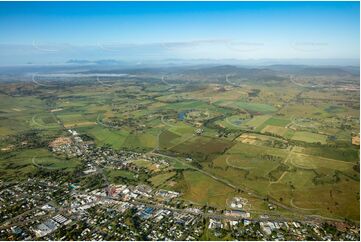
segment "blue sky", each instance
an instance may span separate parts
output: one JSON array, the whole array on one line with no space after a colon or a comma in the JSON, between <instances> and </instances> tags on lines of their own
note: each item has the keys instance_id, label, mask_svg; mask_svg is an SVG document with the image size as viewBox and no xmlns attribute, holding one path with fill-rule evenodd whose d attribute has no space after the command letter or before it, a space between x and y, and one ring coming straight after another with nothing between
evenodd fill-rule
<instances>
[{"instance_id":1,"label":"blue sky","mask_svg":"<svg viewBox=\"0 0 361 242\"><path fill-rule=\"evenodd\" d=\"M359 2L129 2L37 2L33 3L15 2L0 2L0 52L1 62L18 63L62 62L68 59L103 59L136 60L178 58L188 59L201 58L220 59L224 58L249 59L274 58L279 59L304 58L318 59L327 58L359 58L360 27L359 22Z\"/></svg>"}]
</instances>

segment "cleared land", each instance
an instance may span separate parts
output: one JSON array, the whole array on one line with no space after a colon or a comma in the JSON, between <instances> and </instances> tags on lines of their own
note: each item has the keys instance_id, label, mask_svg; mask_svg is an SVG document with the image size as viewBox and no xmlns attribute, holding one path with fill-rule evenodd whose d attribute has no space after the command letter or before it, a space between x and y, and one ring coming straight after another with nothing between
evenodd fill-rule
<instances>
[{"instance_id":1,"label":"cleared land","mask_svg":"<svg viewBox=\"0 0 361 242\"><path fill-rule=\"evenodd\" d=\"M227 200L239 192L231 186L247 191L241 196L247 196L254 212L262 213L267 208L266 197L271 198L295 210L289 211L279 209L275 212L292 214L299 212L335 218L359 219L359 147L352 143L352 137L359 137L359 92L342 89L346 79L339 83L335 82L332 86L341 86L336 90L325 88L305 88L280 79L252 79L242 82L242 87L225 83L223 74L213 73L190 74L185 71L184 76L193 81L185 84L169 77L170 86L160 81L163 74L151 73L151 79L135 77L130 81L115 80L111 89L88 80L70 85L62 84L62 89L20 83L16 84L1 84L0 103L0 173L3 180L13 180L23 176L25 180L42 169L53 172L73 172L82 165L78 160L54 155L49 148L49 143L55 139L69 134L67 129L76 130L85 140L98 146L108 146L116 150L127 150L173 157L168 167L156 166L151 161L141 160L134 161L135 166L148 171L142 182L157 187L181 192L183 199L202 206L207 205L222 209L227 208ZM140 181L135 172L105 167L106 175L112 183L136 183ZM321 83L332 76L327 76L316 80ZM258 194L257 198L248 194Z\"/></svg>"}]
</instances>

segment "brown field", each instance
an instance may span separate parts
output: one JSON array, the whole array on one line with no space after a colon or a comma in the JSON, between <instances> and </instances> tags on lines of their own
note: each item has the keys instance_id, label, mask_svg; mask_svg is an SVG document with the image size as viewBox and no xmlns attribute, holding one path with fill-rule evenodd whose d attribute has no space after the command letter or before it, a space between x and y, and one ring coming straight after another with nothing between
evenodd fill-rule
<instances>
[{"instance_id":1,"label":"brown field","mask_svg":"<svg viewBox=\"0 0 361 242\"><path fill-rule=\"evenodd\" d=\"M172 148L172 150L173 150L180 153L201 153L207 155L207 154L216 153L221 153L232 146L233 142L226 140L220 139L216 139L205 137L195 137L187 141Z\"/></svg>"}]
</instances>

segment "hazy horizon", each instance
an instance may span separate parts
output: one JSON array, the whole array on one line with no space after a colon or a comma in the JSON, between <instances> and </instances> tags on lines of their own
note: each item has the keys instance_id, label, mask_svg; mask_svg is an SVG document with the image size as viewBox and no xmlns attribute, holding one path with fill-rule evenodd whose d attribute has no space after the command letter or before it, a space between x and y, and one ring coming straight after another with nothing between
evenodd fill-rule
<instances>
[{"instance_id":1,"label":"hazy horizon","mask_svg":"<svg viewBox=\"0 0 361 242\"><path fill-rule=\"evenodd\" d=\"M227 59L244 60L285 60L287 65L287 60L353 60L352 63L359 60L359 27L359 2L201 2L93 2L89 3L75 2L11 2L0 2L0 30L2 34L0 45L0 65L39 64L60 64L71 60L96 60L111 59L132 62L164 61L170 59L193 60L201 59L218 60ZM308 64L297 61L298 64Z\"/></svg>"}]
</instances>

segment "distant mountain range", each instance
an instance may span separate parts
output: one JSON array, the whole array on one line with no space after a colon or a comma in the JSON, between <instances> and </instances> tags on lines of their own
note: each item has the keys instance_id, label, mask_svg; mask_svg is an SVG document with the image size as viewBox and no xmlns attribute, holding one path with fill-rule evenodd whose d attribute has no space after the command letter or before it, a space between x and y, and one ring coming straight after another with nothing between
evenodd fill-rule
<instances>
[{"instance_id":1,"label":"distant mountain range","mask_svg":"<svg viewBox=\"0 0 361 242\"><path fill-rule=\"evenodd\" d=\"M0 66L0 74L10 74L53 73L137 73L142 72L147 73L161 70L165 72L179 72L202 76L213 75L211 76L239 75L248 78L275 78L280 75L290 74L291 75L314 75L359 76L360 70L360 66L340 65L305 65L283 64L265 64L254 65L238 63L242 61L232 59L224 60L217 60L213 61L207 59L189 60L171 59L159 61L140 63L142 62L129 62L111 59L97 60L84 60L72 59L61 65L38 65L4 66Z\"/></svg>"},{"instance_id":2,"label":"distant mountain range","mask_svg":"<svg viewBox=\"0 0 361 242\"><path fill-rule=\"evenodd\" d=\"M86 65L90 64L101 65L122 65L126 64L126 62L117 60L110 59L104 60L98 60L94 61L86 60L82 60L70 59L70 60L65 63L68 64L73 64Z\"/></svg>"},{"instance_id":3,"label":"distant mountain range","mask_svg":"<svg viewBox=\"0 0 361 242\"><path fill-rule=\"evenodd\" d=\"M85 65L89 64L98 65L116 65L139 66L151 66L155 67L166 66L183 66L206 65L234 65L239 66L239 65L252 67L257 66L273 66L277 67L298 66L359 66L359 59L206 59L182 59L170 58L168 59L156 60L130 61L111 59L90 60L82 59L71 59L66 62L66 64L70 64Z\"/></svg>"}]
</instances>

